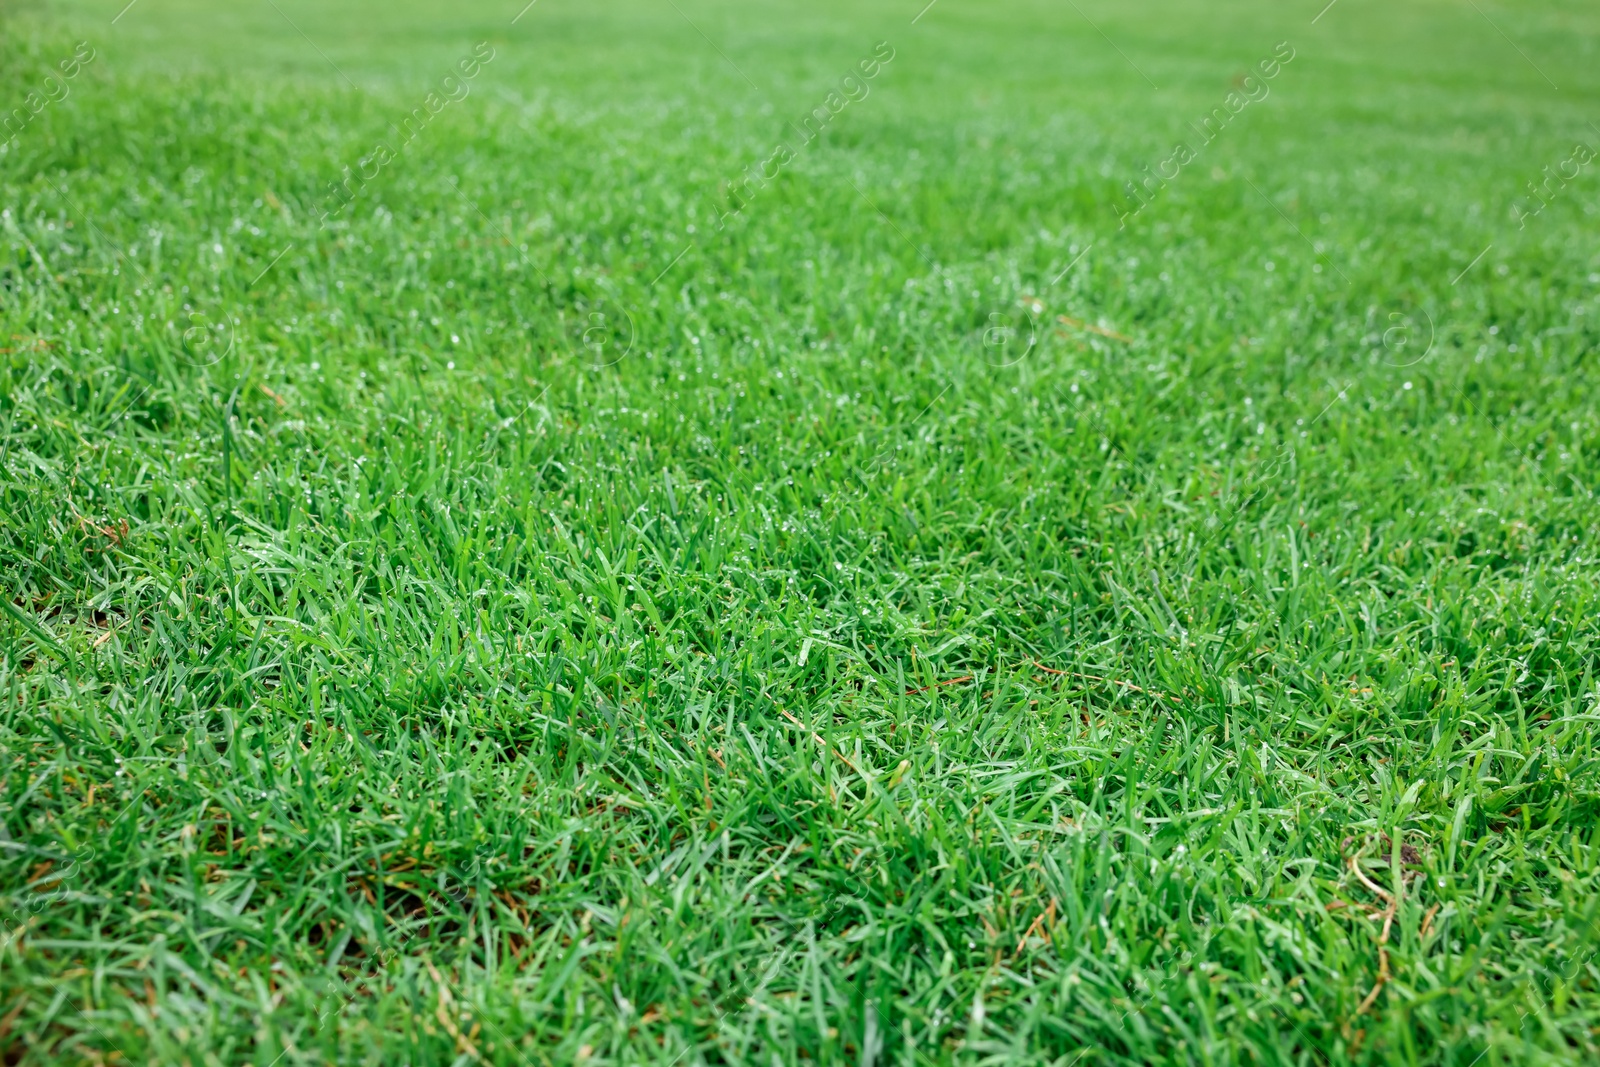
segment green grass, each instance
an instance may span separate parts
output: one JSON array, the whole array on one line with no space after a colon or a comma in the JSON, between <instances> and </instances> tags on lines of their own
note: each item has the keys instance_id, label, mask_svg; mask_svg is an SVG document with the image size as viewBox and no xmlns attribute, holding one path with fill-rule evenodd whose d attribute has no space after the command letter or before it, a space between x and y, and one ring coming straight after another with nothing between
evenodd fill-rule
<instances>
[{"instance_id":1,"label":"green grass","mask_svg":"<svg viewBox=\"0 0 1600 1067\"><path fill-rule=\"evenodd\" d=\"M1578 0L1375 3L1207 4L942 0L912 24L922 3L570 2L421 4L203 3L82 1L0 6L1 121L84 39L97 53L0 153L0 1049L6 1063L314 1064L1583 1063L1600 1057L1600 656L1599 161L1519 229L1511 205L1580 143L1600 147L1600 13ZM1125 183L1158 164L1282 40L1296 58L1121 230ZM483 40L495 58L323 228L318 205ZM895 55L808 147L793 130L883 40ZM795 157L759 192L733 188L784 141Z\"/></svg>"}]
</instances>

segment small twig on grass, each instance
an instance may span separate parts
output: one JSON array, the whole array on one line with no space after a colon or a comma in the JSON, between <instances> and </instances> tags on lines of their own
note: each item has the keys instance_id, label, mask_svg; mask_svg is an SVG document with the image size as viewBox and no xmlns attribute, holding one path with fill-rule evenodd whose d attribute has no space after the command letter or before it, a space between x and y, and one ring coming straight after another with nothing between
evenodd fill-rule
<instances>
[{"instance_id":1,"label":"small twig on grass","mask_svg":"<svg viewBox=\"0 0 1600 1067\"><path fill-rule=\"evenodd\" d=\"M835 748L828 745L825 740L813 731L808 731L812 739L826 750L831 752L854 772L864 778L866 777L852 762ZM803 723L785 709L779 709L781 714L803 730L807 729Z\"/></svg>"},{"instance_id":2,"label":"small twig on grass","mask_svg":"<svg viewBox=\"0 0 1600 1067\"><path fill-rule=\"evenodd\" d=\"M24 993L13 1008L0 1021L0 1041L8 1036L14 1023L30 1002L29 994Z\"/></svg>"},{"instance_id":3,"label":"small twig on grass","mask_svg":"<svg viewBox=\"0 0 1600 1067\"><path fill-rule=\"evenodd\" d=\"M1369 1009L1382 989L1390 979L1389 956L1386 946L1389 938L1398 903L1397 899L1392 899L1384 914L1384 921L1379 943L1379 973L1372 989L1363 1000L1357 1010L1356 1015L1361 1015Z\"/></svg>"},{"instance_id":4,"label":"small twig on grass","mask_svg":"<svg viewBox=\"0 0 1600 1067\"><path fill-rule=\"evenodd\" d=\"M1034 660L1033 665L1039 669L1053 675L1101 682L1118 685L1143 694L1159 698L1164 697L1176 703L1181 703L1180 699L1173 695L1145 689L1134 684L1125 681L1098 676L1049 668Z\"/></svg>"},{"instance_id":5,"label":"small twig on grass","mask_svg":"<svg viewBox=\"0 0 1600 1067\"><path fill-rule=\"evenodd\" d=\"M1391 902L1395 899L1391 893L1370 880L1361 870L1357 861L1357 857L1353 856L1349 858L1349 868L1369 891L1382 898Z\"/></svg>"},{"instance_id":6,"label":"small twig on grass","mask_svg":"<svg viewBox=\"0 0 1600 1067\"><path fill-rule=\"evenodd\" d=\"M1014 957L1020 954L1024 948L1028 939L1045 926L1053 926L1057 907L1057 900L1053 896L1048 907L1040 913L1019 940L1017 947L1013 954Z\"/></svg>"},{"instance_id":7,"label":"small twig on grass","mask_svg":"<svg viewBox=\"0 0 1600 1067\"><path fill-rule=\"evenodd\" d=\"M904 695L912 695L920 693L945 686L954 685L973 680L973 675L968 675L957 678L914 689L908 689Z\"/></svg>"},{"instance_id":8,"label":"small twig on grass","mask_svg":"<svg viewBox=\"0 0 1600 1067\"><path fill-rule=\"evenodd\" d=\"M1373 893L1389 903L1383 914L1384 921L1378 944L1379 950L1379 972L1374 986L1358 1007L1355 1016L1363 1015L1375 1001L1380 991L1390 979L1389 955L1386 947L1390 936L1399 901L1398 897L1383 889L1366 877L1360 868L1357 857L1351 856L1348 862L1350 870Z\"/></svg>"},{"instance_id":9,"label":"small twig on grass","mask_svg":"<svg viewBox=\"0 0 1600 1067\"><path fill-rule=\"evenodd\" d=\"M1105 337L1127 343L1133 343L1134 339L1124 335L1087 322L1064 315L1059 315L1058 321Z\"/></svg>"},{"instance_id":10,"label":"small twig on grass","mask_svg":"<svg viewBox=\"0 0 1600 1067\"><path fill-rule=\"evenodd\" d=\"M438 1004L435 1015L448 1034L455 1039L457 1050L465 1054L475 1061L482 1062L482 1056L472 1042L469 1035L462 1034L452 1017L454 1001L449 992L448 985L431 960L424 960L426 967L436 984L438 995Z\"/></svg>"}]
</instances>

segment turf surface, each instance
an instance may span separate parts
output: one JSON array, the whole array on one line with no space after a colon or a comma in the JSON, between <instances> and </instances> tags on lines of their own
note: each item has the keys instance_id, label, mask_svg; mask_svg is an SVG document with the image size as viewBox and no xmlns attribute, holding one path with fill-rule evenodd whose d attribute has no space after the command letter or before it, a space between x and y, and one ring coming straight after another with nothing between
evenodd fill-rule
<instances>
[{"instance_id":1,"label":"turf surface","mask_svg":"<svg viewBox=\"0 0 1600 1067\"><path fill-rule=\"evenodd\" d=\"M0 157L0 698L0 1044L7 1063L1207 1063L1582 1063L1600 1057L1600 755L1596 751L1599 252L1600 13L1582 2L1080 3L714 3L707 0L347 4L88 1L0 6L7 145Z\"/></svg>"}]
</instances>

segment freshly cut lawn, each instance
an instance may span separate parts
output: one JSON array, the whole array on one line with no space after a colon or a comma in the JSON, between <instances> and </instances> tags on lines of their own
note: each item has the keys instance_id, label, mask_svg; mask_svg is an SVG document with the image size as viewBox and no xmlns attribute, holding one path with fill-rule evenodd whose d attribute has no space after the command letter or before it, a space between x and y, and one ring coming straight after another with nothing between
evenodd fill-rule
<instances>
[{"instance_id":1,"label":"freshly cut lawn","mask_svg":"<svg viewBox=\"0 0 1600 1067\"><path fill-rule=\"evenodd\" d=\"M5 1064L1347 1064L1576 1064L1600 1061L1600 408L1600 9L1578 0L1176 4L650 0L360 3L0 2L1 121L15 119L0 161L0 1050Z\"/></svg>"}]
</instances>

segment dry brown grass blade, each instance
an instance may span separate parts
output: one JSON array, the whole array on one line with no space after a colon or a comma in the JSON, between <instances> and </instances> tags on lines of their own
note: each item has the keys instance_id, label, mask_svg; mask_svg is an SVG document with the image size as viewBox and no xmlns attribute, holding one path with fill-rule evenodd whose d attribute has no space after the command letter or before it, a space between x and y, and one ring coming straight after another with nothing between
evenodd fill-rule
<instances>
[{"instance_id":1,"label":"dry brown grass blade","mask_svg":"<svg viewBox=\"0 0 1600 1067\"><path fill-rule=\"evenodd\" d=\"M1363 1014L1371 1007L1380 992L1390 979L1389 957L1386 946L1389 939L1398 903L1397 899L1391 898L1389 906L1384 915L1384 922L1379 943L1379 973L1372 989L1357 1008L1356 1016Z\"/></svg>"},{"instance_id":2,"label":"dry brown grass blade","mask_svg":"<svg viewBox=\"0 0 1600 1067\"><path fill-rule=\"evenodd\" d=\"M973 680L973 675L967 675L915 689L911 689L907 690L905 695L913 695L946 686L959 684Z\"/></svg>"},{"instance_id":3,"label":"dry brown grass blade","mask_svg":"<svg viewBox=\"0 0 1600 1067\"><path fill-rule=\"evenodd\" d=\"M1013 956L1020 955L1026 945L1027 940L1043 929L1053 924L1058 901L1053 897L1046 909L1042 910L1019 940Z\"/></svg>"},{"instance_id":4,"label":"dry brown grass blade","mask_svg":"<svg viewBox=\"0 0 1600 1067\"><path fill-rule=\"evenodd\" d=\"M427 968L437 985L438 991L438 1001L435 1017L450 1036L455 1039L457 1050L466 1053L473 1061L482 1062L482 1057L467 1035L461 1033L452 1017L453 999L450 994L447 984L431 960L426 962Z\"/></svg>"},{"instance_id":5,"label":"dry brown grass blade","mask_svg":"<svg viewBox=\"0 0 1600 1067\"><path fill-rule=\"evenodd\" d=\"M864 778L866 778L855 764L836 749L828 746L824 739L814 731L810 731L799 719L784 709L779 709L781 714L803 730L807 730L812 739L827 751L831 751L834 755L853 771Z\"/></svg>"},{"instance_id":6,"label":"dry brown grass blade","mask_svg":"<svg viewBox=\"0 0 1600 1067\"><path fill-rule=\"evenodd\" d=\"M1065 315L1059 315L1057 320L1063 323L1092 333L1125 343L1133 343L1134 339L1114 331Z\"/></svg>"},{"instance_id":7,"label":"dry brown grass blade","mask_svg":"<svg viewBox=\"0 0 1600 1067\"><path fill-rule=\"evenodd\" d=\"M1034 660L1033 666L1051 675L1087 680L1122 686L1133 691L1159 698L1164 698L1177 703L1181 702L1178 697L1156 691L1146 689L1132 683L1117 679L1050 668Z\"/></svg>"},{"instance_id":8,"label":"dry brown grass blade","mask_svg":"<svg viewBox=\"0 0 1600 1067\"><path fill-rule=\"evenodd\" d=\"M1356 856L1351 856L1348 861L1349 869L1365 887L1389 903L1383 914L1383 924L1378 945L1379 949L1379 972L1374 986L1362 1001L1355 1013L1356 1018L1367 1012L1391 977L1387 947L1400 898L1372 882L1361 870Z\"/></svg>"}]
</instances>

